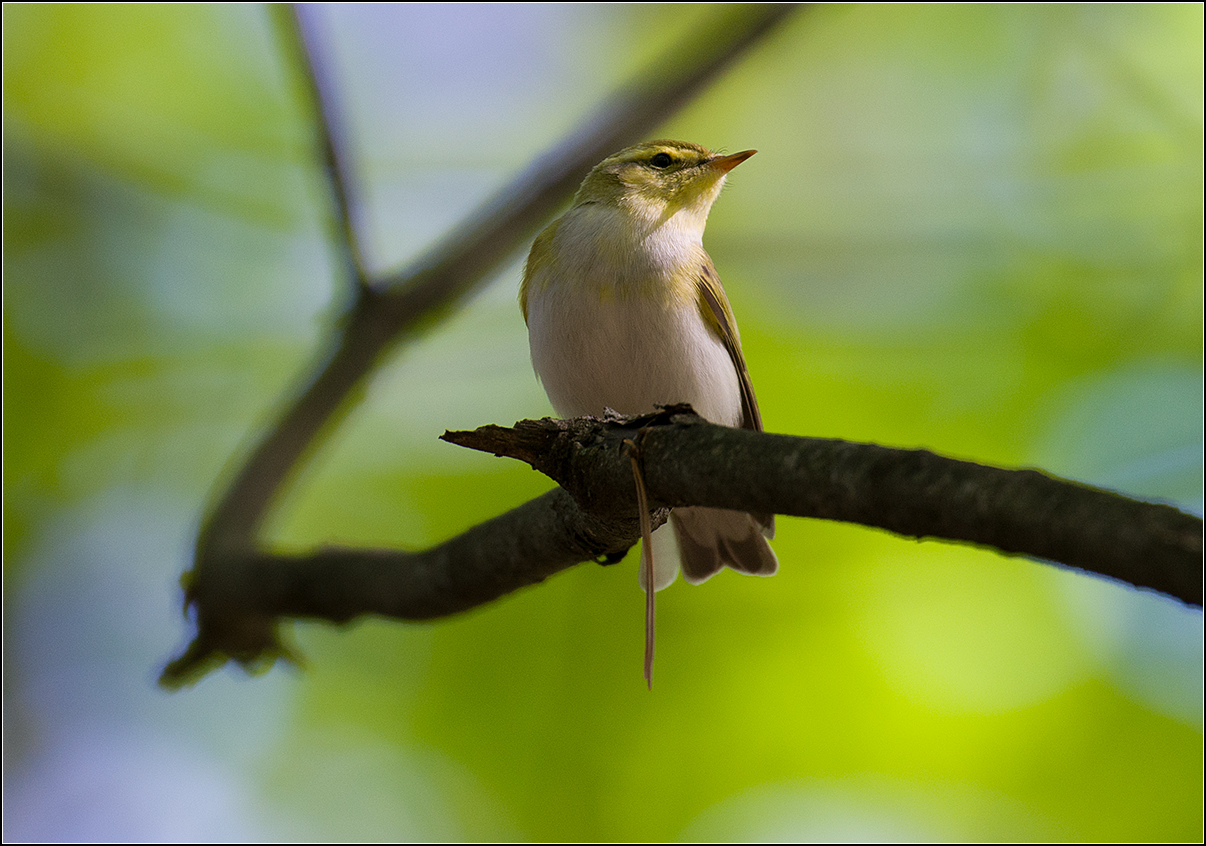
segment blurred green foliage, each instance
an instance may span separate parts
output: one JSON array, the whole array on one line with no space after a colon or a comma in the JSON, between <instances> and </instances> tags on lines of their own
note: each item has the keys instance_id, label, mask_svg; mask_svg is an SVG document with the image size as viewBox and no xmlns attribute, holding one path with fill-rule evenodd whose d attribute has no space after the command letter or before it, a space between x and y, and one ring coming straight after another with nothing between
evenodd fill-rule
<instances>
[{"instance_id":1,"label":"blurred green foliage","mask_svg":"<svg viewBox=\"0 0 1206 846\"><path fill-rule=\"evenodd\" d=\"M857 527L783 518L775 544L783 572L766 581L725 574L696 589L680 584L661 594L654 693L641 683L642 605L634 564L581 568L457 619L417 625L294 626L309 667L249 680L229 670L175 697L154 690L155 670L184 637L176 585L206 500L312 361L344 298L322 237L326 198L305 114L263 9L254 6L4 5L4 268L5 836L18 839L985 840L1198 840L1202 839L1202 613L1086 575L959 546L911 542ZM734 176L711 217L707 244L727 284L769 430L914 446L989 463L1032 466L1202 512L1202 6L823 6L801 14L656 134L761 153ZM371 263L383 268L407 259L566 131L605 93L712 11L698 6L497 6L309 7L352 133ZM437 442L440 431L550 413L528 364L515 263L473 302L389 364L296 481L271 530L279 544L430 545L547 488L533 471Z\"/></svg>"}]
</instances>

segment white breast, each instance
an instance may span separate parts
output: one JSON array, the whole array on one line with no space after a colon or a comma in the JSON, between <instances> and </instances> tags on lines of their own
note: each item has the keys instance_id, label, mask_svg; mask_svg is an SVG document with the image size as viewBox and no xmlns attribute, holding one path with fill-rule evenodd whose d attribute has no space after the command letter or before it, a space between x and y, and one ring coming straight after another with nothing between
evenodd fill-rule
<instances>
[{"instance_id":1,"label":"white breast","mask_svg":"<svg viewBox=\"0 0 1206 846\"><path fill-rule=\"evenodd\" d=\"M695 304L657 301L613 291L601 296L598 285L580 284L553 284L530 298L528 316L530 347L534 367L556 411L564 417L602 413L606 407L627 415L652 411L655 405L689 401L704 418L727 425L740 426L742 414L738 376L726 349L705 324Z\"/></svg>"}]
</instances>

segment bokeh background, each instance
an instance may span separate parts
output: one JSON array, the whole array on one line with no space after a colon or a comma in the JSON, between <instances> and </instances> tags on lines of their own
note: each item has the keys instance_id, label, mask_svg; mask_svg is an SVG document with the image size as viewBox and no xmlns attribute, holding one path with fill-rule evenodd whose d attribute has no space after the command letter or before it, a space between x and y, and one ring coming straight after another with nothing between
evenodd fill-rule
<instances>
[{"instance_id":1,"label":"bokeh background","mask_svg":"<svg viewBox=\"0 0 1206 846\"><path fill-rule=\"evenodd\" d=\"M306 369L345 300L323 233L327 199L291 68L260 6L4 5L4 838L38 840L1198 840L1202 838L1202 613L1174 601L1047 564L821 521L780 518L775 579L721 575L699 588L678 583L660 596L655 690L641 680L642 608L634 557L616 567L582 566L467 615L426 624L289 625L309 665L250 677L230 667L177 694L156 688L157 671L188 639L178 584L206 501ZM712 215L706 242L726 282L769 430L909 446L1006 466L1031 466L1202 512L1202 6L824 6L797 16L655 134L760 154L734 173ZM579 122L596 101L716 10L692 6L347 6L303 9L323 45L352 135L370 264L381 270L403 264ZM272 540L292 549L326 542L425 547L533 496L551 484L525 467L437 442L442 431L551 413L529 366L516 257L473 302L394 357L300 477L272 521Z\"/></svg>"}]
</instances>

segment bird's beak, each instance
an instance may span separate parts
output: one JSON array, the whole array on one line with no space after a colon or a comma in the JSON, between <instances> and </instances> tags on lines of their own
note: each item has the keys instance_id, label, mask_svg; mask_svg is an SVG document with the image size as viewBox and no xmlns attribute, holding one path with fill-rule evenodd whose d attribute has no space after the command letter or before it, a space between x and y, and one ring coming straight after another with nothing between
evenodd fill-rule
<instances>
[{"instance_id":1,"label":"bird's beak","mask_svg":"<svg viewBox=\"0 0 1206 846\"><path fill-rule=\"evenodd\" d=\"M757 150L749 150L730 155L714 158L708 163L710 167L719 171L722 173L726 173L741 163L755 154Z\"/></svg>"}]
</instances>

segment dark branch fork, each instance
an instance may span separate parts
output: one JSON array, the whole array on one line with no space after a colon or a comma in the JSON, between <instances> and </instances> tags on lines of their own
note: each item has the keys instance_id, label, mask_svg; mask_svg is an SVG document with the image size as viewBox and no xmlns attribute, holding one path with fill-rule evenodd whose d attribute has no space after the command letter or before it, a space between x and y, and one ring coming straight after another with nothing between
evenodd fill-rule
<instances>
[{"instance_id":1,"label":"dark branch fork","mask_svg":"<svg viewBox=\"0 0 1206 846\"><path fill-rule=\"evenodd\" d=\"M270 659L279 648L270 623L243 621L242 644L227 636L235 618L221 610L210 596L234 597L234 586L246 586L248 561L265 559L259 535L267 514L298 467L339 415L345 413L390 349L434 324L485 282L491 272L528 241L599 159L640 139L693 98L707 84L767 36L798 7L790 5L728 6L602 103L580 126L407 268L371 279L362 265L351 209L355 206L343 132L330 101L331 81L323 78L296 8L271 6L285 51L296 59L302 79L301 94L314 118L315 140L333 197L334 245L342 265L355 277L351 307L275 424L249 452L202 522L192 571L185 575L186 604L196 609L198 633L184 654L167 666L161 681L169 685L192 680L228 656L247 664Z\"/></svg>"},{"instance_id":2,"label":"dark branch fork","mask_svg":"<svg viewBox=\"0 0 1206 846\"><path fill-rule=\"evenodd\" d=\"M186 603L196 611L197 633L185 652L166 667L160 682L178 687L232 658L247 667L265 666L287 652L278 638L278 622L294 617L344 622L369 613L404 620L431 619L473 608L586 560L617 560L640 536L630 460L622 448L623 439L638 438L656 527L674 505L700 505L858 522L910 536L964 541L1059 562L1169 594L1196 606L1202 603L1202 521L1169 506L1142 502L1027 470L1005 470L946 459L928 452L732 429L706 423L681 406L635 420L524 421L512 429L493 427L444 435L446 440L526 460L563 486L424 552L329 547L296 556L269 550L260 536L265 517L304 458L344 412L391 348L445 316L530 238L598 160L648 133L790 14L792 6L727 8L684 48L663 57L610 99L574 133L404 271L371 279L363 266L351 210L354 206L341 133L319 65L307 47L295 10L280 12L282 38L299 59L333 198L335 247L354 282L352 305L290 405L249 455L209 512L199 533L193 570L185 575Z\"/></svg>"}]
</instances>

